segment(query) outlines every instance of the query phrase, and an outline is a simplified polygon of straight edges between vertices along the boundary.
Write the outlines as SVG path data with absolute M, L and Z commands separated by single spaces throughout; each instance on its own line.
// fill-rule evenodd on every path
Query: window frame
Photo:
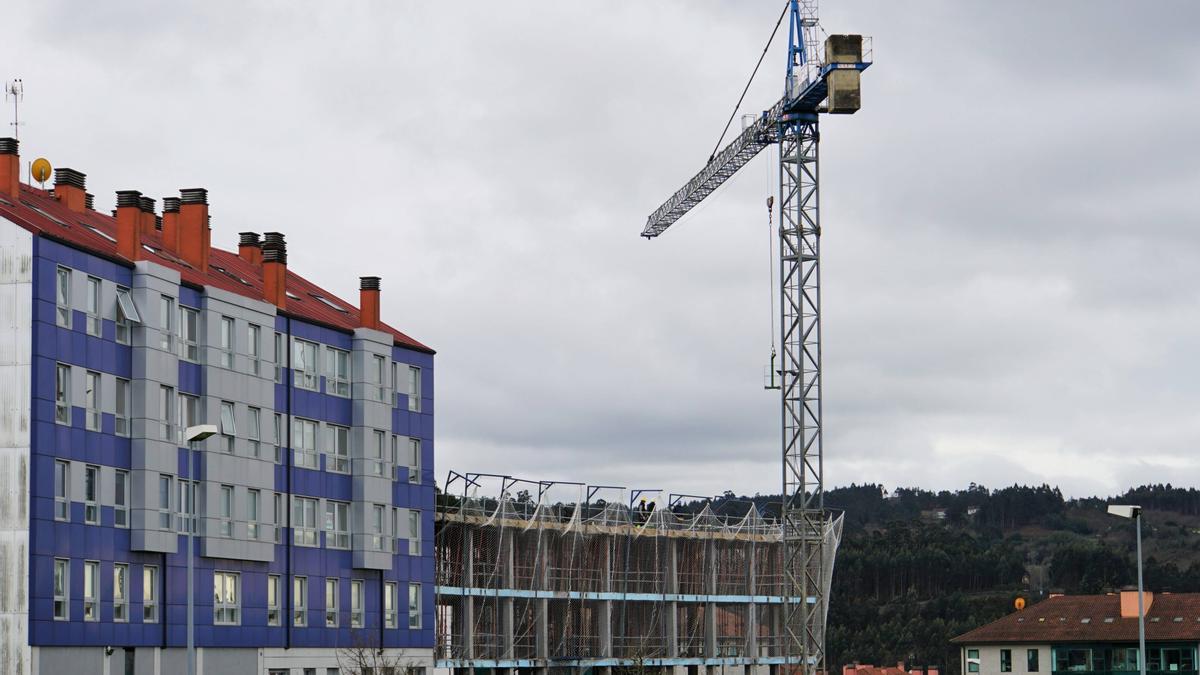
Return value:
M 85 429 L 91 431 L 101 431 L 101 412 L 102 380 L 100 372 L 85 369 L 84 391 Z
M 1001 648 L 999 651 L 999 662 L 1000 672 L 1005 673 L 1012 672 L 1012 652 L 1011 648 Z
M 88 622 L 98 622 L 100 618 L 100 582 L 99 578 L 100 572 L 100 562 L 96 560 L 85 560 L 83 570 L 83 621 Z
M 267 609 L 267 626 L 281 626 L 281 595 L 280 591 L 281 575 L 277 574 L 268 574 L 267 579 L 267 591 L 266 595 Z
M 371 504 L 372 529 L 371 536 L 372 550 L 381 551 L 391 551 L 393 547 L 385 534 L 386 508 L 384 504 Z
M 247 512 L 246 516 L 247 530 L 247 538 L 254 541 L 259 540 L 259 521 L 261 513 L 261 490 L 254 488 L 247 488 Z
M 376 354 L 372 354 L 373 364 L 373 377 L 375 381 L 373 383 L 376 387 L 376 397 L 378 401 L 388 403 L 393 399 L 388 382 L 388 358 L 384 355 Z
M 56 326 L 71 329 L 71 297 L 72 269 L 59 265 L 56 269 Z
M 54 621 L 70 621 L 70 560 L 63 558 L 54 558 L 53 569 L 53 604 L 52 608 Z
M 102 322 L 100 314 L 100 308 L 102 292 L 102 280 L 90 275 L 86 277 L 85 314 L 86 320 L 85 330 L 88 335 L 100 337 L 102 333 Z
M 278 464 L 282 464 L 284 460 L 284 431 L 285 427 L 284 414 L 273 411 L 274 455 L 274 462 Z
M 113 568 L 113 621 L 121 623 L 128 622 L 129 589 L 128 585 L 129 575 L 129 565 L 125 563 L 114 563 Z
M 233 537 L 234 525 L 234 501 L 235 489 L 233 485 L 223 484 L 219 486 L 218 498 L 219 520 L 219 532 L 220 536 L 229 538 Z
M 249 450 L 249 456 L 256 458 L 261 458 L 261 422 L 262 412 L 261 408 L 253 406 L 247 406 L 247 434 Z
M 385 629 L 394 629 L 398 628 L 398 584 L 394 581 L 384 581 L 383 620 Z
M 408 554 L 411 556 L 421 556 L 422 537 L 421 528 L 421 511 L 417 509 L 407 509 L 408 512 L 406 516 L 407 520 L 408 538 Z
M 365 603 L 364 582 L 360 579 L 351 579 L 350 584 L 350 628 L 363 628 L 365 617 Z
M 967 655 L 966 664 L 968 673 L 979 673 L 981 664 L 979 654 L 980 653 L 978 649 L 966 649 Z
M 56 366 L 55 401 L 55 423 L 70 426 L 72 401 L 71 390 L 72 383 L 71 372 L 72 366 L 59 362 Z
M 160 473 L 158 483 L 158 498 L 159 530 L 167 531 L 171 531 L 174 514 L 172 506 L 172 497 L 174 489 L 173 482 L 173 477 L 169 474 Z
M 274 542 L 281 545 L 283 541 L 284 526 L 283 519 L 286 515 L 283 506 L 284 505 L 283 494 L 279 492 L 273 492 L 273 512 Z
M 351 549 L 351 534 L 352 530 L 350 502 L 330 499 L 325 499 L 325 518 L 324 527 L 326 534 L 326 548 L 335 549 Z M 342 529 L 337 528 L 338 524 L 343 525 Z
M 213 625 L 218 626 L 234 626 L 241 625 L 241 573 L 225 570 L 216 570 L 213 575 Z
M 350 352 L 336 347 L 326 346 L 326 393 L 338 397 L 347 398 L 351 397 L 352 369 Z
M 1040 651 L 1035 648 L 1027 649 L 1027 672 L 1032 673 L 1040 672 Z
M 285 344 L 286 344 L 283 333 L 276 331 L 274 333 L 274 361 L 275 365 L 274 380 L 276 384 L 283 384 L 284 380 L 284 371 L 287 366 L 283 357 Z
M 325 427 L 327 431 L 326 471 L 343 474 L 351 474 L 350 445 L 350 427 L 326 423 Z
M 247 352 L 249 359 L 249 371 L 255 376 L 261 375 L 261 361 L 262 357 L 261 342 L 261 326 L 251 323 L 247 323 Z
M 232 317 L 224 316 L 220 316 L 218 324 L 218 341 L 220 356 L 220 365 L 225 368 L 230 369 L 234 369 L 234 356 L 236 348 L 236 322 Z
M 381 477 L 385 477 L 391 475 L 391 471 L 388 462 L 387 440 L 388 434 L 385 430 L 374 429 L 372 432 L 373 441 L 372 446 L 372 455 L 367 458 L 371 466 L 372 475 Z
M 84 470 L 84 523 L 90 525 L 100 525 L 99 493 L 100 469 L 98 465 L 86 464 Z
M 330 628 L 337 628 L 339 624 L 339 579 L 336 577 L 326 577 L 324 589 L 325 595 L 325 627 Z
M 142 319 L 130 292 L 129 288 L 118 285 L 116 289 L 115 340 L 118 344 L 130 345 L 132 340 L 132 328 L 134 324 L 142 324 Z
M 320 433 L 320 424 L 315 420 L 293 416 L 293 434 L 292 438 L 293 454 L 293 464 L 298 467 L 316 470 L 320 469 L 318 440 Z M 308 445 L 311 439 L 311 447 Z M 311 430 L 311 434 L 307 433 Z
M 199 363 L 200 359 L 199 345 L 200 339 L 200 311 L 196 308 L 178 304 L 178 357 L 188 362 Z
M 176 396 L 178 440 L 179 445 L 182 446 L 187 443 L 185 437 L 187 428 L 200 424 L 201 398 L 195 395 L 179 392 Z
M 319 500 L 315 498 L 296 495 L 292 496 L 292 508 L 293 516 L 292 520 L 293 540 L 294 545 L 308 547 L 319 547 L 320 543 L 318 535 L 316 516 Z M 311 515 L 311 519 L 307 516 Z
M 219 402 L 219 412 L 218 416 L 219 424 L 219 431 L 221 438 L 221 449 L 228 454 L 235 454 L 237 429 L 236 416 L 236 407 L 234 402 L 223 400 Z
M 293 577 L 293 586 L 292 593 L 293 597 L 292 620 L 292 625 L 296 627 L 307 627 L 307 621 L 308 579 L 306 575 L 297 575 Z
M 176 397 L 174 387 L 160 384 L 159 389 L 160 422 L 161 440 L 179 445 L 179 437 L 176 436 L 174 423 L 178 416 L 176 408 L 179 404 Z
M 421 368 L 417 366 L 409 365 L 408 400 L 408 410 L 411 412 L 421 412 L 421 398 L 422 394 L 421 379 Z
M 71 490 L 70 477 L 70 462 L 66 460 L 55 460 L 54 492 L 55 510 L 55 521 L 70 522 L 70 494 Z
M 129 502 L 130 474 L 128 470 L 116 469 L 114 473 L 114 527 L 121 528 L 129 528 Z
M 409 589 L 408 605 L 409 623 L 408 628 L 411 630 L 418 630 L 422 628 L 421 613 L 422 606 L 421 588 L 421 584 L 417 582 L 409 582 Z
M 164 294 L 160 294 L 159 330 L 160 334 L 160 339 L 159 344 L 162 351 L 174 353 L 176 303 L 175 298 Z
M 293 357 L 292 368 L 295 388 L 320 392 L 320 347 L 318 343 L 298 338 L 293 338 L 293 346 L 292 351 Z
M 126 378 L 115 377 L 115 386 L 114 427 L 114 434 L 118 436 L 127 437 L 131 435 L 132 389 L 132 381 Z
M 143 599 L 142 603 L 143 611 L 143 623 L 158 623 L 159 619 L 158 602 L 159 595 L 158 582 L 158 565 L 143 565 L 142 570 Z
M 422 450 L 422 439 L 415 437 L 408 437 L 408 451 L 409 455 L 407 464 L 408 468 L 408 483 L 420 483 L 421 458 Z

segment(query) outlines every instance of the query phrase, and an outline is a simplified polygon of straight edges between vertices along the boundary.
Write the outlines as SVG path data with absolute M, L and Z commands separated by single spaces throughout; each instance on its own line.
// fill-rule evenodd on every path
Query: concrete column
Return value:
M 609 600 L 603 600 L 598 602 L 599 616 L 598 620 L 599 626 L 599 658 L 609 658 L 613 656 L 612 610 L 613 601 Z
M 704 653 L 706 657 L 713 658 L 717 656 L 717 605 L 714 601 L 705 602 L 705 644 Z M 717 573 L 716 544 L 715 540 L 710 538 L 705 541 L 705 555 L 704 590 L 707 595 L 712 596 L 716 594 L 717 586 Z
M 666 594 L 678 594 L 679 590 L 678 569 L 678 553 L 677 548 L 679 540 L 664 536 L 666 568 L 665 584 Z M 667 653 L 669 658 L 677 658 L 679 654 L 678 601 L 671 600 L 666 603 L 667 614 L 665 623 L 667 634 Z M 679 667 L 674 668 L 678 671 Z
M 459 621 L 462 628 L 463 652 L 463 658 L 470 659 L 475 658 L 474 630 L 475 622 L 473 596 L 466 595 L 461 598 L 461 609 Z M 473 554 L 474 544 L 470 529 L 463 527 L 462 552 L 462 584 L 465 589 L 470 589 L 474 587 L 473 575 Z
M 499 605 L 502 643 L 500 652 L 501 658 L 514 658 L 515 651 L 514 644 L 514 599 L 510 597 L 502 597 Z M 510 529 L 502 529 L 500 543 L 500 559 L 502 588 L 511 589 L 515 586 L 514 532 Z
M 754 658 L 759 657 L 758 640 L 758 627 L 757 606 L 755 602 L 750 602 L 747 607 L 747 620 L 745 624 L 746 634 L 746 643 L 747 656 Z M 746 578 L 747 584 L 747 594 L 752 596 L 756 595 L 757 578 L 756 561 L 755 555 L 756 551 L 756 545 L 755 541 L 749 541 L 746 549 L 748 561 Z

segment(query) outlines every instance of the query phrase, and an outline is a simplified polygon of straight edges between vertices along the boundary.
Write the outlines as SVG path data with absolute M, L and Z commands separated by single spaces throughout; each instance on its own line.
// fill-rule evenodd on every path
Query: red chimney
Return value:
M 264 300 L 272 303 L 281 310 L 285 310 L 287 302 L 286 289 L 286 246 L 283 234 L 275 232 L 264 233 L 265 240 L 262 245 L 261 251 L 263 266 L 263 284 Z
M 157 219 L 155 213 L 155 199 L 143 196 L 139 200 L 139 204 L 141 212 L 139 219 L 139 224 L 143 239 L 156 233 L 158 229 Z
M 380 329 L 380 278 L 371 276 L 360 277 L 360 325 L 367 328 Z
M 262 249 L 259 234 L 254 232 L 243 232 L 239 234 L 239 244 L 238 255 L 244 260 L 253 265 L 257 266 L 262 263 Z
M 19 184 L 20 162 L 18 147 L 18 140 L 13 138 L 0 138 L 0 192 L 8 195 L 14 201 L 19 198 Z
M 142 253 L 140 220 L 142 215 L 141 210 L 141 193 L 137 191 L 117 191 L 116 230 L 117 246 L 119 254 L 132 261 L 138 260 Z
M 180 189 L 180 209 L 177 222 L 178 242 L 176 253 L 180 258 L 201 272 L 208 272 L 209 246 L 209 236 L 207 190 L 200 188 Z
M 178 221 L 180 209 L 180 197 L 163 197 L 162 233 L 163 246 L 172 253 L 177 253 L 179 246 L 179 228 Z
M 85 186 L 86 176 L 81 172 L 68 168 L 54 169 L 54 193 L 56 198 L 72 211 L 81 212 L 86 211 L 86 190 Z

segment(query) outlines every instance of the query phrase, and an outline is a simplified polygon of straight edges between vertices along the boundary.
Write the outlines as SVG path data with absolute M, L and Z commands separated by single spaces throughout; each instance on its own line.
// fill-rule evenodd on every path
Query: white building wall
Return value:
M 967 645 L 962 650 L 962 675 L 1052 675 L 1051 647 L 1047 644 L 1013 644 L 1011 645 Z M 1005 649 L 1011 650 L 1011 671 L 1001 671 L 1001 651 Z M 1028 651 L 1032 649 L 1038 650 L 1038 671 L 1030 671 L 1028 667 Z M 970 664 L 977 660 L 970 656 L 973 650 L 978 650 L 979 671 L 970 671 Z
M 31 652 L 28 642 L 28 588 L 31 420 L 33 239 L 31 233 L 6 220 L 0 219 L 0 672 L 18 675 L 31 673 Z

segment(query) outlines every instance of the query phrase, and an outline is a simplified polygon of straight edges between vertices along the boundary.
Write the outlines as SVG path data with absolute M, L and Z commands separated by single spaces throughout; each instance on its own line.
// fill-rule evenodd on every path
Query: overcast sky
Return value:
M 771 342 L 766 198 L 773 190 L 773 151 L 759 157 L 702 208 L 653 242 L 638 237 L 647 215 L 702 166 L 783 5 L 782 1 L 676 2 L 380 2 L 8 3 L 1 13 L 0 76 L 24 78 L 22 154 L 83 171 L 102 211 L 112 207 L 114 189 L 138 189 L 158 199 L 186 186 L 209 188 L 214 244 L 234 248 L 239 230 L 285 232 L 291 267 L 345 298 L 356 300 L 358 275 L 382 275 L 384 319 L 437 349 L 437 470 L 485 471 L 702 494 L 779 491 L 779 396 L 761 388 Z M 876 63 L 864 75 L 862 112 L 822 121 L 826 480 L 935 488 L 1050 482 L 1071 495 L 1112 493 L 1144 481 L 1194 485 L 1200 475 L 1200 94 L 1200 2 L 909 2 L 829 0 L 821 10 L 826 31 L 872 34 Z M 751 89 L 744 112 L 755 113 L 778 99 L 784 74 L 779 41 Z

